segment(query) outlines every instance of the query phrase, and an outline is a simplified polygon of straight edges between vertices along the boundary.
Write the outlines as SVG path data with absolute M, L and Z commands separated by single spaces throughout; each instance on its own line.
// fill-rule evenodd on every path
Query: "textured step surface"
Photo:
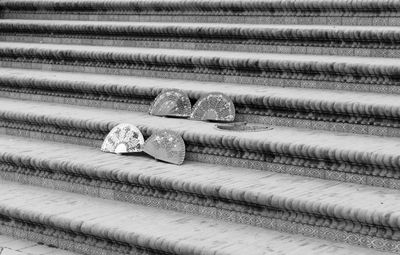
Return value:
M 5 97 L 88 106 L 147 112 L 150 104 L 158 94 L 167 89 L 179 89 L 186 92 L 193 103 L 206 93 L 215 92 L 224 93 L 232 99 L 235 105 L 238 121 L 243 121 L 263 123 L 269 125 L 277 125 L 345 132 L 399 137 L 400 97 L 396 95 L 298 88 L 284 88 L 255 85 L 249 86 L 230 83 L 213 83 L 127 76 L 116 76 L 96 74 L 54 72 L 19 69 L 0 68 L 0 96 Z
M 139 248 L 147 248 L 151 251 L 164 251 L 175 254 L 244 254 L 297 254 L 301 250 L 309 254 L 379 254 L 378 252 L 339 244 L 334 244 L 303 237 L 264 230 L 253 227 L 220 222 L 214 220 L 156 209 L 149 208 L 87 197 L 78 195 L 15 184 L 4 181 L 0 187 L 2 195 L 0 199 L 0 212 L 3 216 L 11 218 L 10 222 L 2 221 L 3 231 L 9 228 L 18 227 L 19 220 L 29 220 L 33 226 L 40 224 L 45 228 L 72 231 L 81 238 L 74 247 L 77 251 L 80 246 L 89 246 L 98 244 L 92 237 L 102 238 L 108 241 L 119 242 L 124 248 L 129 245 Z M 58 231 L 53 231 L 54 235 L 48 234 L 50 240 L 54 238 L 59 239 L 60 245 L 65 245 L 68 235 L 55 237 Z M 82 244 L 86 241 L 91 241 L 86 245 Z M 32 227 L 33 233 L 37 228 Z
M 380 90 L 389 85 L 389 92 L 397 89 L 399 81 L 398 73 L 400 66 L 396 58 L 378 58 L 356 57 L 290 54 L 267 54 L 238 52 L 220 51 L 200 51 L 169 49 L 160 49 L 121 47 L 113 47 L 49 44 L 14 43 L 0 42 L 0 65 L 57 70 L 150 76 L 159 76 L 165 78 L 205 80 L 260 84 L 268 84 L 272 86 L 289 86 L 339 89 L 349 87 L 361 87 L 356 90 Z
M 0 30 L 3 34 L 0 39 L 6 41 L 52 43 L 86 44 L 106 46 L 120 46 L 178 48 L 196 50 L 219 50 L 282 53 L 338 55 L 376 57 L 400 57 L 400 49 L 396 43 L 400 35 L 399 27 L 357 26 L 278 25 L 256 25 L 216 23 L 171 23 L 117 22 L 47 20 L 0 20 Z
M 117 47 L 117 48 L 97 46 L 76 45 L 44 44 L 16 43 L 4 42 L 0 42 L 0 49 L 5 53 L 9 53 L 7 50 L 13 49 L 33 55 L 35 50 L 39 53 L 38 56 L 52 56 L 48 53 L 55 53 L 54 57 L 59 57 L 63 53 L 68 53 L 72 54 L 74 52 L 83 54 L 86 53 L 87 58 L 92 55 L 108 53 L 112 54 L 117 58 L 124 54 L 127 56 L 133 57 L 139 54 L 148 55 L 157 55 L 157 54 L 174 57 L 177 61 L 181 58 L 194 58 L 205 57 L 203 58 L 217 57 L 228 60 L 237 59 L 238 61 L 256 59 L 263 61 L 291 61 L 299 63 L 303 62 L 308 63 L 318 62 L 322 65 L 329 63 L 356 65 L 364 65 L 367 67 L 372 67 L 376 66 L 383 67 L 398 67 L 400 65 L 396 59 L 378 58 L 353 57 L 339 56 L 311 56 L 299 54 L 266 54 L 243 52 L 227 52 L 223 51 L 219 52 L 209 51 L 196 51 L 176 49 L 165 49 L 163 48 L 155 49 L 124 47 Z M 372 58 L 373 64 L 369 63 Z M 63 56 L 68 58 L 68 55 Z
M 145 113 L 121 111 L 35 102 L 6 99 L 2 98 L 0 102 L 2 106 L 0 110 L 0 116 L 3 133 L 74 143 L 100 146 L 102 140 L 112 127 L 120 123 L 131 123 L 137 125 L 145 136 L 151 135 L 154 131 L 162 129 L 171 129 L 181 134 L 187 145 L 187 151 L 193 154 L 194 159 L 208 162 L 232 165 L 241 165 L 252 168 L 265 169 L 271 167 L 268 163 L 275 163 L 280 166 L 275 171 L 291 171 L 298 174 L 323 178 L 327 178 L 327 173 L 334 172 L 333 177 L 345 181 L 344 176 L 338 177 L 338 172 L 352 173 L 357 175 L 354 181 L 367 184 L 367 176 L 387 177 L 377 183 L 381 185 L 396 188 L 398 184 L 390 182 L 392 178 L 398 179 L 400 174 L 397 170 L 400 163 L 398 151 L 400 146 L 400 139 L 395 138 L 354 135 L 297 129 L 283 127 L 265 131 L 255 132 L 235 132 L 217 129 L 213 123 L 150 116 Z M 286 165 L 292 170 L 283 170 L 280 164 Z
M 399 47 L 400 3 L 394 0 L 62 0 L 2 0 L 0 7 L 0 22 L 0 171 L 0 233 L 88 255 L 165 254 L 378 254 L 382 251 L 400 253 L 400 174 L 399 101 L 400 81 Z M 193 104 L 204 93 L 212 91 L 226 92 L 237 106 L 237 121 L 257 122 L 272 125 L 270 130 L 251 132 L 220 130 L 212 123 L 148 116 L 145 111 L 156 95 L 167 88 L 178 88 L 188 92 Z M 163 128 L 177 131 L 186 143 L 186 161 L 181 167 L 159 162 L 143 154 L 126 156 L 102 153 L 99 148 L 106 134 L 116 125 L 125 122 L 136 124 L 146 137 Z M 31 252 L 42 252 L 40 248 L 34 247 Z
M 389 58 L 346 57 L 342 56 L 315 56 L 295 54 L 265 54 L 240 52 L 218 51 L 193 51 L 189 50 L 118 47 L 85 46 L 79 45 L 16 43 L 0 42 L 0 65 L 5 66 L 14 66 L 55 70 L 152 76 L 159 76 L 165 78 L 205 80 L 246 83 L 266 83 L 272 86 L 289 86 L 340 89 L 344 87 L 361 87 L 356 90 L 379 90 L 386 87 L 396 90 L 398 86 L 398 71 L 400 67 L 397 59 Z
M 1 177 L 25 183 L 50 187 L 103 197 L 191 213 L 204 215 L 215 218 L 312 236 L 337 240 L 375 248 L 398 251 L 400 246 L 398 229 L 400 205 L 399 191 L 324 180 L 237 168 L 233 168 L 188 162 L 181 166 L 177 166 L 154 161 L 145 156 L 120 156 L 100 152 L 98 148 L 52 143 L 5 136 L 0 136 L 0 147 Z M 285 223 L 293 226 L 285 229 Z
M 333 148 L 352 151 L 358 150 L 373 153 L 379 153 L 396 156 L 397 152 L 396 150 L 400 144 L 400 140 L 396 138 L 379 138 L 371 136 L 361 136 L 324 132 L 285 128 L 256 132 L 233 132 L 216 129 L 213 123 L 194 121 L 182 119 L 165 118 L 148 115 L 145 113 L 121 111 L 117 111 L 106 109 L 98 110 L 98 109 L 75 106 L 69 106 L 46 103 L 24 101 L 8 99 L 1 99 L 2 109 L 0 109 L 3 118 L 11 117 L 13 113 L 18 119 L 22 120 L 25 116 L 34 122 L 43 120 L 49 124 L 59 119 L 59 126 L 66 126 L 71 125 L 74 120 L 81 121 L 82 127 L 84 127 L 84 121 L 91 122 L 103 123 L 111 125 L 128 121 L 136 125 L 146 127 L 151 130 L 158 126 L 175 130 L 180 133 L 187 132 L 197 132 L 212 136 L 217 134 L 228 135 L 232 138 L 234 137 L 259 141 L 262 136 L 264 141 L 293 143 L 294 144 L 298 142 L 303 143 L 309 142 L 311 146 L 329 146 Z M 63 122 L 63 119 L 68 120 L 72 122 Z M 397 164 L 396 160 L 393 159 L 392 163 Z M 145 134 L 145 129 L 142 128 Z
M 228 1 L 220 0 L 216 1 L 202 0 L 172 0 L 167 1 L 151 0 L 140 1 L 128 0 L 113 1 L 95 0 L 73 0 L 63 1 L 55 0 L 49 1 L 27 0 L 3 0 L 0 6 L 1 13 L 3 18 L 48 19 L 73 19 L 96 20 L 141 21 L 204 22 L 247 23 L 272 23 L 295 24 L 330 24 L 341 25 L 345 24 L 358 25 L 400 25 L 398 11 L 400 7 L 396 1 L 384 0 L 355 1 L 337 0 L 322 1 L 310 0 L 306 1 L 286 0 L 277 1 L 273 0 L 253 1 L 255 0 Z
M 71 252 L 40 244 L 31 241 L 16 239 L 12 237 L 4 235 L 0 235 L 0 254 L 3 255 L 78 255 Z

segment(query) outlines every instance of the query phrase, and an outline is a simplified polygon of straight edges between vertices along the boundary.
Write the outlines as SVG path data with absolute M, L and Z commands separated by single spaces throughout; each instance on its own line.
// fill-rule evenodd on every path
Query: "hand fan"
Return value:
M 180 135 L 175 132 L 167 130 L 162 130 L 164 131 L 157 132 L 149 137 L 145 142 L 143 150 L 148 154 L 152 156 L 157 159 L 167 162 L 179 165 L 183 163 L 185 156 L 185 145 L 184 141 Z
M 190 118 L 197 120 L 203 120 L 220 121 L 229 122 L 234 121 L 235 117 L 235 108 L 233 103 L 231 99 L 221 93 L 210 93 L 205 95 L 198 100 L 194 106 Z
M 102 145 L 101 150 L 105 152 L 109 152 L 119 154 L 135 152 L 141 152 L 143 147 L 144 141 L 143 135 L 137 127 L 131 124 L 120 124 L 113 128 L 106 137 Z
M 179 90 L 168 90 L 158 95 L 151 105 L 149 109 L 149 114 L 152 115 L 161 116 L 184 117 L 186 118 L 190 116 L 191 110 L 191 103 L 187 95 L 183 91 Z

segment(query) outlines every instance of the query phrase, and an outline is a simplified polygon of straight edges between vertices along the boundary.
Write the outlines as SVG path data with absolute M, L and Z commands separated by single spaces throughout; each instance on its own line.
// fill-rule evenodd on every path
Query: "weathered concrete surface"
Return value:
M 0 202 L 0 213 L 35 222 L 45 222 L 49 225 L 66 229 L 70 228 L 79 233 L 106 237 L 159 250 L 167 249 L 178 254 L 201 254 L 206 253 L 217 254 L 299 254 L 300 249 L 308 254 L 344 254 L 383 254 L 376 251 L 339 244 L 334 244 L 327 242 L 299 236 L 280 233 L 243 225 L 226 223 L 204 218 L 117 202 L 87 197 L 85 196 L 23 185 L 2 181 L 0 188 L 1 195 Z

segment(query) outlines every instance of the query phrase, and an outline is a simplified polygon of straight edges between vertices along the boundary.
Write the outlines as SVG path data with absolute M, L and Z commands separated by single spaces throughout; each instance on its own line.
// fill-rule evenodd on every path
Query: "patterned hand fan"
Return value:
M 131 124 L 120 124 L 113 128 L 106 137 L 102 145 L 101 150 L 105 152 L 109 152 L 119 154 L 135 152 L 141 152 L 143 147 L 144 141 L 143 135 L 137 127 Z
M 223 121 L 227 122 L 234 121 L 235 117 L 235 108 L 233 102 L 228 97 L 221 93 L 209 93 L 198 100 L 194 106 L 190 117 L 191 119 L 200 120 Z
M 167 162 L 179 165 L 183 163 L 185 156 L 185 143 L 180 135 L 172 131 L 166 130 L 162 130 L 164 131 L 157 132 L 149 137 L 146 141 L 144 145 L 143 151 L 157 159 Z
M 189 117 L 191 112 L 191 103 L 187 95 L 183 91 L 179 90 L 168 90 L 158 95 L 151 105 L 149 109 L 149 115 L 163 116 L 184 117 Z

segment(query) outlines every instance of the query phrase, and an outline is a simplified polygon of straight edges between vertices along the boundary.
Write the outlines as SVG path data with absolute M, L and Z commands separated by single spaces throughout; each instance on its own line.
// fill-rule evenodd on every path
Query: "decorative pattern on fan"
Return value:
M 123 123 L 118 125 L 111 130 L 104 140 L 102 145 L 101 150 L 105 152 L 109 152 L 119 154 L 135 152 L 141 152 L 143 149 L 144 139 L 142 134 L 138 128 L 135 125 Z
M 180 90 L 175 89 L 169 90 L 162 93 L 158 95 L 151 105 L 149 109 L 149 114 L 152 115 L 161 116 L 184 117 L 186 118 L 190 116 L 191 110 L 191 103 L 186 93 Z
M 198 100 L 194 106 L 190 117 L 191 119 L 200 120 L 220 121 L 229 122 L 234 121 L 235 117 L 235 108 L 233 103 L 231 99 L 221 93 L 209 93 Z
M 164 130 L 157 132 L 149 137 L 146 141 L 144 145 L 143 151 L 157 159 L 167 162 L 179 165 L 183 163 L 185 156 L 185 145 L 184 141 L 180 135 L 175 132 L 168 130 Z

